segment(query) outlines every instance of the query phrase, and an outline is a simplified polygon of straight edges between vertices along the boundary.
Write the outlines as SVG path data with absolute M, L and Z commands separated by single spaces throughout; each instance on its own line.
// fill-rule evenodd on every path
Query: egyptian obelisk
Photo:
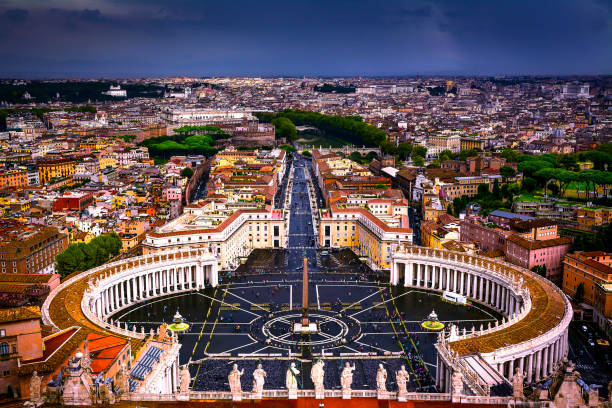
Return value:
M 308 307 L 308 263 L 307 258 L 308 257 L 304 256 L 303 263 L 303 273 L 302 308 L 302 328 L 309 328 Z

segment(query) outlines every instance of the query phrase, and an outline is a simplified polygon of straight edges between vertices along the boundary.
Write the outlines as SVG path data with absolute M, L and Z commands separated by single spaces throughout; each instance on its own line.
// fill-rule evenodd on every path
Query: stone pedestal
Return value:
M 288 399 L 296 399 L 298 398 L 297 393 L 297 389 L 289 389 L 288 395 Z
M 397 400 L 400 402 L 406 402 L 407 400 L 407 393 L 405 392 L 398 392 L 398 395 Z
M 342 399 L 351 399 L 351 389 L 345 389 L 347 390 L 342 390 Z
M 322 388 L 318 388 L 320 389 L 315 388 L 315 399 L 324 399 L 325 397 L 324 393 L 324 389 Z
M 232 392 L 232 401 L 242 401 L 242 393 L 240 392 Z
M 178 393 L 180 394 L 176 394 L 176 400 L 179 401 L 189 401 L 190 399 L 190 395 L 185 393 Z
M 26 408 L 34 408 L 42 406 L 44 402 L 42 399 L 36 399 L 32 400 L 33 399 L 26 401 L 23 406 Z
M 387 391 L 378 390 L 377 393 L 377 399 L 381 400 L 385 400 L 389 399 L 389 395 Z

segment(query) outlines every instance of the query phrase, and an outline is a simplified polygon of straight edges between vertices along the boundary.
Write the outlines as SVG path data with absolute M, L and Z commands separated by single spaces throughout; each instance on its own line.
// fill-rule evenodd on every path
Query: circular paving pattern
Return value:
M 309 314 L 309 320 L 317 326 L 317 332 L 306 334 L 293 332 L 294 324 L 301 322 L 302 314 L 294 310 L 272 313 L 265 317 L 259 317 L 251 322 L 250 334 L 253 339 L 281 349 L 287 349 L 298 352 L 304 346 L 310 347 L 312 352 L 328 347 L 336 347 L 349 344 L 361 336 L 361 327 L 358 320 L 345 314 L 330 311 L 318 310 Z

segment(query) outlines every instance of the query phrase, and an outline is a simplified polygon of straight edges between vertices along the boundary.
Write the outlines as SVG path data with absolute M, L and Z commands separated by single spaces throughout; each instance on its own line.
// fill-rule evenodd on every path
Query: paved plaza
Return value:
M 228 390 L 227 375 L 234 363 L 246 371 L 241 381 L 251 385 L 253 369 L 260 361 L 267 372 L 266 387 L 277 389 L 284 388 L 285 370 L 294 361 L 301 373 L 300 384 L 302 388 L 313 388 L 309 375 L 312 361 L 322 357 L 325 361 L 325 387 L 339 390 L 341 365 L 350 360 L 356 364 L 354 384 L 355 389 L 376 389 L 375 373 L 380 363 L 392 374 L 404 364 L 410 375 L 409 390 L 434 391 L 436 360 L 434 344 L 438 334 L 422 330 L 421 323 L 434 310 L 442 322 L 471 330 L 501 318 L 496 313 L 479 305 L 460 306 L 443 301 L 440 294 L 411 288 L 390 287 L 387 276 L 371 270 L 350 249 L 324 250 L 315 248 L 307 178 L 309 162 L 297 159 L 291 191 L 288 249 L 254 250 L 238 269 L 221 274 L 218 287 L 163 297 L 136 305 L 117 314 L 114 318 L 149 329 L 171 321 L 177 309 L 191 328 L 180 336 L 181 347 L 180 364 L 190 363 L 194 390 Z M 320 332 L 308 335 L 294 334 L 291 326 L 300 318 L 302 310 L 302 264 L 307 257 L 309 278 L 308 305 L 311 321 L 318 323 Z M 389 375 L 388 390 L 395 390 L 394 375 Z

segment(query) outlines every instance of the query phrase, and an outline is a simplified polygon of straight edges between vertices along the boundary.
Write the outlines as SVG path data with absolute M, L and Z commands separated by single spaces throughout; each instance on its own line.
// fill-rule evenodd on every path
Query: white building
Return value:
M 113 86 L 111 85 L 108 91 L 102 93 L 109 96 L 118 97 L 123 97 L 123 98 L 127 97 L 127 93 L 126 90 L 121 89 L 121 85 Z

